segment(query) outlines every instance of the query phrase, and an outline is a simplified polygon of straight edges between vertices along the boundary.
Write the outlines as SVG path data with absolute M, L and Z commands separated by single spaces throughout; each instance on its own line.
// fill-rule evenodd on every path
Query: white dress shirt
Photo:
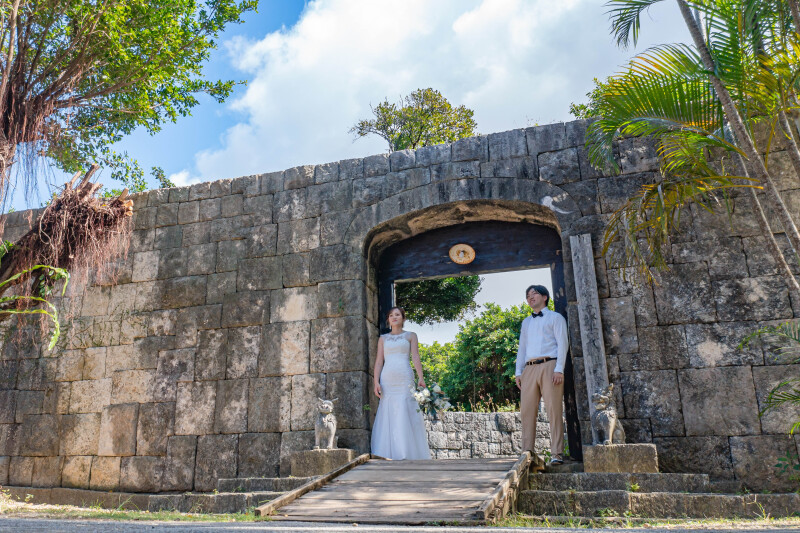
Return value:
M 557 359 L 554 372 L 563 373 L 568 349 L 568 333 L 566 320 L 561 314 L 545 308 L 541 317 L 535 317 L 529 316 L 522 321 L 516 364 L 516 376 L 521 376 L 526 363 L 531 360 L 552 357 Z

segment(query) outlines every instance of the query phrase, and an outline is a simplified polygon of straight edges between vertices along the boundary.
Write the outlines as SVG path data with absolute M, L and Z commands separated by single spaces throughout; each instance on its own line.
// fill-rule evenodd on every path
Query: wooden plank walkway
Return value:
M 470 459 L 415 461 L 389 461 L 378 458 L 359 458 L 360 462 L 329 476 L 328 480 L 304 491 L 299 489 L 295 497 L 288 496 L 281 502 L 259 508 L 258 514 L 274 512 L 273 518 L 279 520 L 338 522 L 419 524 L 434 523 L 482 524 L 491 519 L 501 517 L 511 506 L 529 465 L 530 455 L 526 453 L 518 459 Z

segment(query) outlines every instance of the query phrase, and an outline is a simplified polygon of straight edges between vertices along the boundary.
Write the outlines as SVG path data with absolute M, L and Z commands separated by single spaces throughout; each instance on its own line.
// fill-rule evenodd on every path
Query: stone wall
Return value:
M 617 146 L 623 174 L 609 178 L 590 168 L 583 145 L 585 121 L 508 131 L 436 146 L 134 195 L 135 211 L 129 254 L 112 279 L 102 275 L 85 285 L 73 283 L 62 305 L 72 315 L 58 350 L 47 352 L 33 330 L 19 329 L 5 341 L 0 362 L 0 484 L 85 487 L 127 491 L 212 490 L 218 477 L 272 476 L 285 471 L 288 454 L 312 445 L 315 397 L 339 397 L 340 445 L 368 450 L 370 418 L 377 405 L 370 388 L 378 324 L 376 262 L 384 246 L 428 230 L 472 220 L 516 221 L 547 225 L 561 231 L 579 412 L 586 440 L 588 415 L 568 236 L 592 234 L 610 378 L 618 385 L 618 406 L 631 442 L 656 442 L 665 470 L 707 472 L 717 478 L 741 478 L 756 488 L 766 487 L 778 456 L 799 445 L 787 432 L 791 413 L 785 410 L 758 417 L 759 406 L 773 383 L 800 372 L 800 366 L 785 364 L 768 345 L 737 350 L 739 339 L 758 326 L 792 317 L 798 310 L 759 239 L 748 198 L 736 196 L 731 221 L 695 208 L 682 217 L 684 232 L 671 244 L 671 271 L 655 286 L 634 286 L 621 270 L 600 257 L 600 241 L 607 218 L 641 185 L 659 180 L 655 148 L 645 140 L 624 140 Z M 780 183 L 794 212 L 800 207 L 800 187 L 779 144 L 769 163 L 780 168 Z M 3 237 L 13 240 L 26 230 L 31 212 L 7 215 Z
M 426 426 L 432 459 L 446 459 L 518 456 L 521 452 L 521 420 L 519 412 L 484 413 L 462 412 L 444 412 L 435 420 L 426 415 Z M 550 447 L 550 431 L 545 411 L 541 408 L 537 425 L 536 452 L 542 453 Z

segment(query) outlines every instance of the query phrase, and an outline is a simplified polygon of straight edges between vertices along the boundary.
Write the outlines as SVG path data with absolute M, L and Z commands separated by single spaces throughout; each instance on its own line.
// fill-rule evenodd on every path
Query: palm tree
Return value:
M 785 110 L 796 108 L 795 89 L 800 73 L 800 36 L 793 30 L 791 13 L 797 9 L 778 1 L 736 0 L 676 0 L 695 46 L 668 45 L 654 48 L 632 59 L 628 72 L 610 79 L 598 102 L 601 117 L 588 128 L 587 140 L 593 164 L 614 168 L 612 141 L 621 136 L 655 136 L 658 140 L 665 178 L 660 184 L 645 187 L 613 216 L 606 235 L 605 252 L 617 237 L 623 237 L 626 260 L 632 260 L 650 277 L 650 268 L 666 265 L 661 249 L 680 222 L 680 212 L 691 201 L 713 210 L 714 202 L 727 205 L 728 195 L 733 188 L 746 187 L 753 202 L 756 216 L 769 247 L 791 290 L 800 295 L 800 287 L 774 237 L 756 191 L 763 189 L 768 207 L 778 218 L 796 255 L 800 250 L 800 234 L 768 170 L 768 160 L 761 157 L 752 133 L 754 127 L 765 126 L 769 132 L 767 145 L 779 134 L 785 136 L 796 172 L 800 175 L 800 153 Z M 641 14 L 659 0 L 610 0 L 612 30 L 622 47 L 638 39 Z M 709 161 L 709 155 L 728 155 L 728 166 Z

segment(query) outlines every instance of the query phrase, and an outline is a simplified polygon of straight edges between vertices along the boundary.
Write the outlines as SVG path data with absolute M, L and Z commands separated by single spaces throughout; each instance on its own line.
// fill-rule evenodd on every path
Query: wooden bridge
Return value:
M 270 515 L 276 520 L 375 523 L 415 524 L 438 523 L 483 524 L 503 517 L 514 506 L 518 492 L 525 486 L 532 455 L 526 452 L 517 459 L 471 459 L 391 461 L 365 454 L 337 470 L 319 478 L 256 509 L 256 516 Z

